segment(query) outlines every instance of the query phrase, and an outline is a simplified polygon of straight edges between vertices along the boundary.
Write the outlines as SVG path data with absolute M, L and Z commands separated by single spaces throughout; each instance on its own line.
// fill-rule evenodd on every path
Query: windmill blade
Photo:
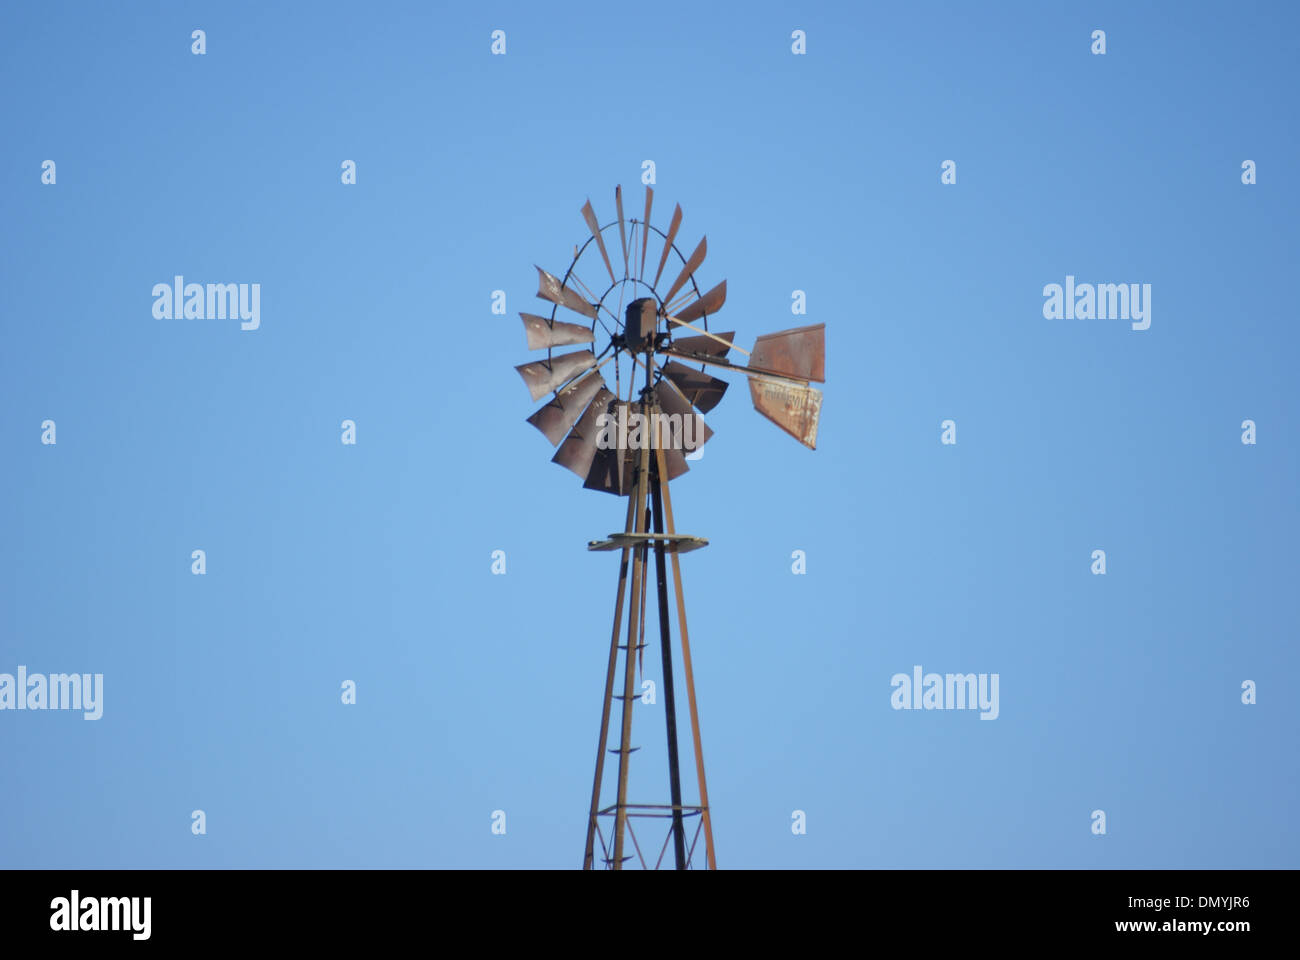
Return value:
M 619 226 L 622 252 L 624 261 L 625 277 L 628 275 L 628 248 L 626 235 L 621 192 L 621 184 L 616 189 L 615 195 L 617 218 Z
M 653 187 L 647 185 L 642 235 L 642 248 L 640 268 L 638 278 L 643 280 L 645 272 L 645 265 L 650 227 L 650 221 L 653 198 Z
M 673 249 L 674 240 L 681 222 L 682 216 L 681 208 L 678 203 L 675 208 L 666 237 L 664 247 L 652 287 L 657 287 L 669 253 Z M 664 302 L 668 302 L 666 297 Z
M 758 337 L 750 357 L 750 366 L 757 371 L 804 381 L 824 382 L 824 360 L 825 356 L 824 323 L 810 326 L 794 328 Z
M 674 361 L 670 361 L 662 367 L 662 373 L 676 385 L 684 397 L 689 401 L 702 413 L 708 413 L 720 402 L 729 384 L 704 372 Z
M 525 329 L 528 349 L 532 350 L 545 348 L 594 342 L 594 336 L 591 329 L 582 325 L 560 321 L 552 321 L 536 315 L 520 312 Z
M 600 230 L 594 210 L 589 199 L 588 199 L 581 211 L 583 217 L 593 237 L 597 243 L 600 252 L 609 273 L 612 283 L 616 281 L 614 273 Z
M 670 303 L 674 296 L 689 279 L 705 258 L 707 251 L 707 237 L 703 237 L 697 246 L 685 263 L 678 277 L 663 299 L 664 304 Z
M 750 377 L 749 382 L 753 407 L 761 414 L 811 449 L 815 449 L 823 393 L 814 388 Z
M 627 455 L 629 451 L 621 451 L 614 449 L 597 449 L 589 472 L 583 484 L 584 488 L 610 493 L 620 497 L 629 494 L 633 482 L 634 461 Z
M 636 467 L 636 459 L 631 454 L 640 452 L 628 449 L 623 445 L 625 440 L 618 426 L 611 426 L 616 441 L 611 445 L 603 447 L 596 442 L 591 466 L 584 482 L 584 488 L 602 491 L 621 496 L 629 493 L 633 483 L 633 473 Z M 632 404 L 627 401 L 617 400 L 605 411 L 626 426 L 630 417 Z M 597 441 L 601 431 L 597 430 Z
M 726 280 L 723 281 L 683 309 L 676 311 L 675 315 L 680 321 L 690 322 L 698 319 L 706 314 L 713 315 L 724 305 L 726 298 Z
M 724 358 L 733 344 L 735 335 L 734 331 L 713 335 L 704 335 L 687 337 L 673 340 L 666 352 L 689 358 L 697 355 L 707 357 Z
M 708 426 L 703 417 L 695 411 L 688 399 L 677 389 L 670 379 L 662 379 L 656 391 L 657 402 L 661 412 L 677 418 L 677 422 L 681 425 L 680 448 L 689 452 L 699 449 L 713 436 L 713 431 Z M 670 448 L 672 444 L 666 441 L 663 447 Z
M 539 273 L 539 288 L 537 296 L 574 311 L 591 319 L 595 319 L 598 311 L 597 305 L 585 301 L 576 291 L 564 287 L 558 278 L 539 267 L 535 267 Z
M 666 479 L 670 482 L 690 470 L 684 451 L 679 448 L 670 448 L 662 450 L 668 475 Z M 652 457 L 652 466 L 654 461 Z
M 598 391 L 606 386 L 604 380 L 598 370 L 594 370 L 564 388 L 548 403 L 528 418 L 528 422 L 537 427 L 554 446 L 558 446 L 569 430 L 577 421 Z
M 593 460 L 597 452 L 597 443 L 602 426 L 598 423 L 601 414 L 608 413 L 617 397 L 602 385 L 573 429 L 561 444 L 551 461 L 563 466 L 585 480 L 590 474 Z
M 548 360 L 542 360 L 524 364 L 515 367 L 530 390 L 531 397 L 535 401 L 564 384 L 575 376 L 596 365 L 596 358 L 591 350 L 583 350 L 553 356 Z

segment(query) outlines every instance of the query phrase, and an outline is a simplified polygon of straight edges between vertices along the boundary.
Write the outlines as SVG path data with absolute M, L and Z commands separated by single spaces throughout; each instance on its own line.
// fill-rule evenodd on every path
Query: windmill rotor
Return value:
M 625 219 L 621 187 L 615 190 L 616 218 L 601 226 L 590 198 L 580 209 L 588 234 L 562 276 L 538 267 L 538 297 L 550 305 L 550 317 L 521 312 L 528 349 L 546 351 L 546 358 L 516 366 L 535 401 L 552 394 L 551 400 L 527 419 L 565 453 L 553 459 L 576 473 L 581 465 L 589 472 L 582 478 L 586 487 L 624 495 L 630 487 L 613 481 L 619 476 L 613 457 L 596 455 L 599 414 L 617 412 L 603 393 L 633 401 L 639 374 L 648 372 L 651 387 L 669 380 L 700 416 L 713 410 L 722 400 L 730 383 L 716 374 L 729 371 L 747 375 L 753 408 L 804 445 L 815 449 L 823 394 L 810 383 L 824 381 L 824 323 L 759 336 L 750 351 L 738 347 L 734 332 L 719 334 L 709 330 L 709 322 L 727 303 L 726 279 L 702 293 L 696 277 L 707 256 L 707 238 L 702 238 L 687 256 L 675 243 L 683 220 L 680 204 L 675 207 L 666 233 L 649 223 L 655 191 L 647 186 L 643 219 Z M 661 244 L 653 279 L 645 277 L 653 244 Z M 610 284 L 600 291 L 586 285 L 586 279 L 606 276 Z M 611 387 L 602 369 L 612 363 L 615 383 Z M 580 275 L 578 267 L 590 249 L 598 253 L 598 260 L 588 257 Z M 594 418 L 583 416 L 598 398 L 600 406 Z M 727 358 L 733 349 L 747 358 L 742 363 Z M 590 326 L 574 321 L 586 317 Z

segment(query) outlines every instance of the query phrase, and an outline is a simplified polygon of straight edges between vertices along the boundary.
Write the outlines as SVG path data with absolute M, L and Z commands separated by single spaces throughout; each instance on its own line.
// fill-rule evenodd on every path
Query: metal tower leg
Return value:
M 599 804 L 612 702 L 614 698 L 614 685 L 619 647 L 619 639 L 631 548 L 625 547 L 622 552 L 606 681 L 591 803 L 587 833 L 583 869 L 594 868 L 594 844 L 597 831 Z M 635 523 L 634 512 L 637 500 L 630 492 L 625 532 L 633 532 Z
M 716 863 L 699 722 L 693 677 L 681 574 L 678 554 L 675 549 L 672 553 L 672 565 L 683 659 L 684 678 L 686 683 L 699 788 L 702 823 L 705 836 L 708 869 L 716 869 Z M 657 461 L 666 523 L 666 533 L 674 536 L 675 530 L 665 459 L 662 450 L 656 450 Z
M 636 656 L 635 652 L 638 639 L 638 609 L 645 569 L 646 547 L 642 543 L 634 548 L 633 561 L 632 596 L 634 601 L 630 608 L 627 638 L 625 677 L 622 711 L 622 725 L 619 753 L 619 767 L 613 859 L 613 869 L 621 869 L 627 820 L 627 792 L 631 746 L 631 733 Z M 632 493 L 635 513 L 636 533 L 645 533 L 645 499 L 648 488 L 650 445 L 642 442 L 638 475 Z M 648 412 L 648 405 L 643 401 L 640 408 L 643 416 Z
M 667 595 L 667 579 L 665 567 L 665 546 L 663 540 L 656 540 L 654 548 L 656 572 L 659 629 L 662 655 L 662 677 L 667 734 L 667 743 L 672 811 L 672 827 L 676 870 L 685 870 L 686 861 L 675 705 L 674 683 Z M 657 455 L 651 471 L 651 493 L 653 512 L 653 529 L 655 533 L 664 533 L 661 487 L 663 481 L 660 474 L 662 457 Z

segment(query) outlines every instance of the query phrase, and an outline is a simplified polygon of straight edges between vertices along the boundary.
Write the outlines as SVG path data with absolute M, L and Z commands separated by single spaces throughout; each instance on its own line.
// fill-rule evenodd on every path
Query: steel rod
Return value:
M 689 329 L 697 333 L 708 337 L 731 348 L 735 349 L 739 352 L 747 356 L 751 355 L 750 351 L 745 350 L 734 343 L 718 335 L 689 323 L 669 314 L 664 318 L 668 321 L 679 326 Z
M 686 866 L 684 829 L 680 807 L 682 803 L 675 708 L 674 678 L 672 661 L 664 542 L 660 540 L 654 544 L 659 626 L 662 656 L 662 677 L 666 726 L 671 798 L 673 809 L 672 829 L 676 869 L 684 870 Z M 657 455 L 650 476 L 654 532 L 664 534 L 664 524 L 659 459 Z
M 691 659 L 679 558 L 675 550 L 672 554 L 672 566 L 683 658 L 684 679 L 686 683 L 700 796 L 701 824 L 705 834 L 707 863 L 709 869 L 716 869 L 716 864 L 701 738 Z M 662 493 L 666 526 L 666 532 L 672 536 L 675 532 L 669 485 L 666 479 L 661 479 L 660 485 Z M 656 450 L 657 460 L 661 478 L 668 477 L 663 450 Z

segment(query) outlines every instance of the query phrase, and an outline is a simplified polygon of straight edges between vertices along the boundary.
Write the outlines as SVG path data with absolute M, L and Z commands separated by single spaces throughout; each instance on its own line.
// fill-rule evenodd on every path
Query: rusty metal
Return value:
M 675 311 L 675 316 L 681 321 L 692 322 L 706 315 L 713 315 L 726 303 L 727 281 L 723 280 L 698 299 L 691 302 L 683 308 Z
M 624 277 L 628 277 L 628 247 L 625 229 L 621 189 L 621 185 L 616 187 L 615 195 L 617 219 L 619 227 L 621 246 L 624 262 Z
M 598 371 L 592 371 L 558 392 L 552 400 L 528 418 L 528 422 L 538 428 L 554 446 L 558 446 L 600 390 L 605 388 L 604 379 Z
M 609 274 L 612 283 L 617 282 L 601 233 L 595 213 L 589 198 L 582 209 L 581 213 L 590 231 L 598 246 L 599 251 Z
M 621 869 L 623 858 L 623 838 L 626 827 L 628 778 L 632 720 L 635 658 L 633 654 L 633 645 L 637 639 L 637 607 L 632 605 L 627 632 L 627 645 L 625 660 L 625 681 L 619 756 L 616 820 L 613 857 L 615 869 Z M 636 533 L 645 533 L 643 504 L 649 478 L 649 445 L 643 444 L 640 450 L 639 467 L 633 493 L 636 504 Z M 640 595 L 647 551 L 645 544 L 633 548 L 632 597 Z M 642 403 L 642 414 L 647 413 L 646 405 Z M 647 371 L 647 382 L 651 374 Z
M 688 399 L 682 395 L 670 379 L 661 382 L 656 396 L 663 412 L 677 417 L 682 424 L 683 429 L 682 448 L 690 452 L 700 448 L 713 436 L 713 431 L 708 426 L 703 417 L 696 413 Z M 690 444 L 686 442 L 687 418 L 692 418 L 690 429 Z M 675 479 L 675 475 L 668 471 L 664 473 L 671 479 Z
M 593 833 L 599 832 L 598 815 L 600 792 L 602 786 L 605 755 L 616 673 L 623 602 L 626 590 L 630 547 L 623 547 L 616 598 L 616 602 L 607 671 L 600 732 L 597 750 L 594 780 L 584 858 L 584 870 L 593 868 L 594 840 Z M 634 528 L 634 500 L 629 498 L 625 530 L 630 533 Z M 600 842 L 604 849 L 603 835 Z
M 670 794 L 673 811 L 672 832 L 676 870 L 686 870 L 685 837 L 681 810 L 682 800 L 679 765 L 676 714 L 665 564 L 665 544 L 662 538 L 656 540 L 653 546 L 656 570 L 656 589 L 662 665 L 662 678 L 666 723 L 667 751 L 670 781 Z M 661 448 L 655 447 L 659 453 L 651 464 L 650 480 L 653 523 L 652 529 L 659 534 L 664 535 L 662 488 L 665 481 L 660 479 L 668 472 Z
M 658 550 L 661 546 L 672 553 L 685 553 L 708 546 L 709 541 L 704 538 L 680 534 L 669 535 L 659 531 L 647 533 L 634 533 L 610 534 L 606 540 L 588 541 L 588 551 L 610 551 L 644 543 L 652 544 Z
M 724 358 L 729 350 L 734 345 L 735 331 L 717 334 L 710 333 L 702 335 L 674 338 L 666 352 L 685 358 L 697 355 L 713 358 Z
M 526 332 L 528 349 L 533 350 L 594 342 L 594 335 L 590 327 L 561 321 L 552 321 L 536 315 L 520 312 Z
M 702 413 L 708 413 L 720 402 L 730 383 L 675 361 L 669 361 L 661 368 L 664 376 L 670 379 L 687 399 Z
M 645 263 L 648 246 L 650 227 L 650 222 L 653 198 L 653 187 L 647 185 L 642 234 L 642 247 L 640 268 L 638 274 L 638 279 L 644 279 L 645 269 Z
M 584 488 L 601 491 L 618 496 L 628 495 L 632 487 L 634 470 L 632 459 L 626 455 L 626 451 L 611 449 L 597 449 L 593 458 L 592 465 L 584 483 Z
M 702 823 L 705 834 L 707 865 L 709 869 L 716 869 L 716 863 L 698 713 L 681 575 L 678 555 L 675 551 L 672 555 L 672 567 L 679 628 L 679 638 L 682 646 L 684 678 L 686 683 L 699 790 Z M 671 535 L 676 532 L 668 483 L 662 483 L 661 490 L 663 500 L 666 532 Z M 659 451 L 662 473 L 662 451 Z
M 653 297 L 635 299 L 627 306 L 624 324 L 624 333 L 625 347 L 634 354 L 642 352 L 653 340 L 657 327 L 657 303 Z
M 554 462 L 567 468 L 585 480 L 591 472 L 592 462 L 597 451 L 597 444 L 601 427 L 598 422 L 601 414 L 609 412 L 616 398 L 607 388 L 602 387 L 552 458 Z
M 671 220 L 668 232 L 665 238 L 665 243 L 654 281 L 649 285 L 653 288 L 657 288 L 659 280 L 667 260 L 669 252 L 673 249 L 675 237 L 679 229 L 682 218 L 682 212 L 679 203 L 675 208 Z M 665 301 L 670 298 L 664 297 Z
M 824 323 L 809 326 L 794 328 L 758 337 L 750 357 L 749 366 L 754 369 L 800 380 L 824 382 L 824 360 L 825 356 Z
M 596 358 L 590 349 L 552 356 L 549 360 L 541 360 L 519 365 L 515 368 L 520 374 L 531 393 L 533 400 L 538 400 L 547 393 L 561 387 L 572 378 L 596 365 Z
M 562 285 L 561 281 L 552 274 L 535 265 L 539 275 L 539 288 L 536 296 L 565 307 L 591 319 L 595 319 L 598 314 L 598 307 L 584 299 L 575 291 Z
M 813 388 L 758 379 L 751 377 L 749 381 L 753 406 L 761 414 L 809 448 L 815 449 L 821 408 L 822 392 Z
M 668 449 L 665 452 L 668 463 L 668 479 L 673 480 L 690 470 L 685 454 L 682 449 Z
M 703 237 L 683 267 L 677 278 L 663 298 L 665 304 L 671 302 L 674 296 L 692 277 L 695 271 L 703 261 L 707 253 L 707 237 Z

